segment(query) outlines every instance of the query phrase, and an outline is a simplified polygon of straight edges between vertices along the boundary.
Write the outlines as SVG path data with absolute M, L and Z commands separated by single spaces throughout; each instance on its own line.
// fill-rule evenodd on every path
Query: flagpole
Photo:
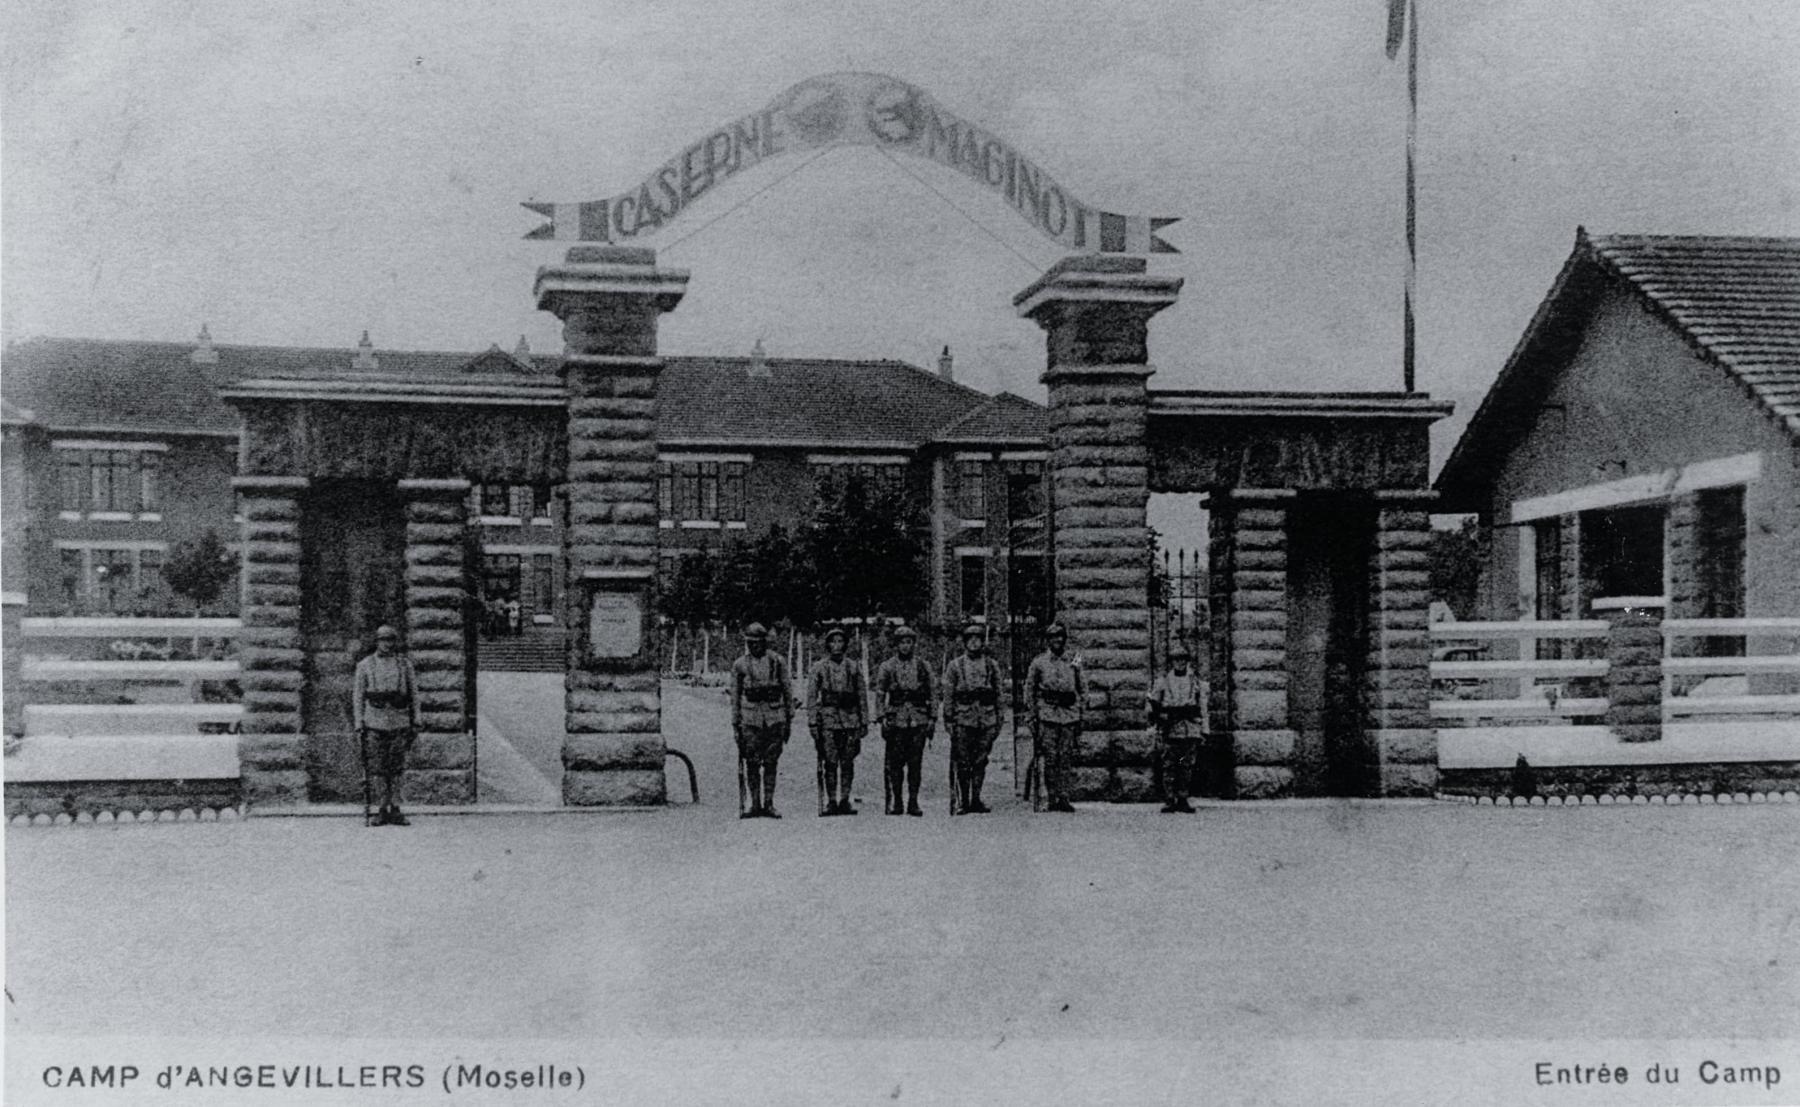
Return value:
M 1405 228 L 1407 255 L 1404 300 L 1403 368 L 1404 390 L 1408 393 L 1416 392 L 1416 345 L 1414 308 L 1417 268 L 1416 227 L 1416 156 L 1418 101 L 1419 9 L 1422 0 L 1412 0 L 1407 4 L 1408 94 L 1408 111 L 1406 145 L 1406 195 Z

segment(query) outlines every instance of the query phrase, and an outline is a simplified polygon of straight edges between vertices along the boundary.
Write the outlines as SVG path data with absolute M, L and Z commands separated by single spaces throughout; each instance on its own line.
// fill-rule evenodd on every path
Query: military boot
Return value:
M 854 777 L 854 762 L 846 761 L 842 765 L 840 771 L 840 781 L 841 799 L 839 805 L 839 811 L 841 815 L 854 816 L 859 814 L 852 802 L 852 788 Z
M 744 766 L 744 786 L 746 807 L 740 813 L 740 819 L 747 819 L 761 817 L 761 774 L 758 766 L 746 762 Z
M 773 803 L 776 784 L 776 770 L 774 765 L 768 765 L 761 768 L 762 801 L 759 813 L 761 817 L 778 819 L 782 817 L 775 808 Z
M 969 795 L 968 812 L 977 814 L 990 813 L 990 808 L 982 801 L 981 794 L 985 778 L 986 766 L 982 766 L 975 769 L 971 775 Z

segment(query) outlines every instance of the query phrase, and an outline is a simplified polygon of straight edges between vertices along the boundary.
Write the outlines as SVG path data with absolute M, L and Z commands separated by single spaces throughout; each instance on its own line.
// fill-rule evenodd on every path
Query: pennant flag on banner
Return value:
M 572 204 L 527 202 L 523 206 L 549 221 L 525 235 L 527 239 L 621 242 L 661 229 L 719 183 L 746 169 L 783 154 L 840 145 L 861 145 L 914 154 L 959 172 L 998 197 L 1042 233 L 1072 250 L 1114 254 L 1178 253 L 1155 233 L 1179 220 L 1174 217 L 1129 216 L 1101 210 L 1078 199 L 1009 143 L 942 107 L 923 90 L 894 78 L 872 73 L 838 73 L 807 79 L 784 92 L 767 106 L 721 126 L 662 165 L 637 186 L 602 200 Z

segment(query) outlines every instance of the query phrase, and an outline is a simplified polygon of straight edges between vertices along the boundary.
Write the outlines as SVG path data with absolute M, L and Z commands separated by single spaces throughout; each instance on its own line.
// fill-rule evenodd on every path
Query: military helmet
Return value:
M 389 639 L 398 641 L 400 636 L 396 628 L 388 624 L 383 624 L 377 628 L 374 636 L 377 641 L 384 639 Z
M 971 637 L 980 638 L 985 640 L 987 633 L 986 627 L 982 624 L 978 623 L 969 623 L 964 628 L 962 632 L 962 637 L 965 641 Z
M 1183 645 L 1179 643 L 1173 643 L 1168 650 L 1168 657 L 1170 661 L 1179 660 L 1190 660 L 1192 656 L 1191 652 Z
M 825 632 L 824 641 L 828 642 L 835 637 L 847 639 L 848 635 L 845 629 L 840 626 L 832 626 Z
M 743 636 L 746 640 L 766 640 L 768 636 L 767 628 L 759 622 L 752 622 L 744 629 Z
M 896 639 L 917 639 L 918 635 L 916 630 L 910 626 L 902 625 L 893 632 Z
M 1068 637 L 1066 629 L 1060 622 L 1053 622 L 1046 629 L 1044 633 L 1046 639 L 1048 639 L 1060 637 L 1064 639 Z

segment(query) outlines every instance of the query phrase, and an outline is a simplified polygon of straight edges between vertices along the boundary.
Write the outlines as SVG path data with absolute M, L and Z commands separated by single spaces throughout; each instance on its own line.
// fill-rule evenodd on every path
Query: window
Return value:
M 136 591 L 134 576 L 134 552 L 127 549 L 97 549 L 90 551 L 92 570 L 90 579 L 91 599 L 95 610 L 106 612 L 123 612 L 129 610 Z
M 1745 545 L 1746 525 L 1743 487 L 1704 490 L 1697 497 L 1695 568 L 1698 603 L 1697 617 L 1731 619 L 1745 617 Z M 1707 656 L 1742 656 L 1746 640 L 1740 635 L 1700 638 L 1700 651 Z
M 159 502 L 160 451 L 138 449 L 92 449 L 59 447 L 59 497 L 61 510 L 79 512 L 144 512 L 157 510 Z
M 719 522 L 743 522 L 745 518 L 745 490 L 747 463 L 740 461 L 716 461 L 664 461 L 661 467 L 658 492 L 660 515 L 665 520 Z
M 548 615 L 554 611 L 554 559 L 552 554 L 533 554 L 532 559 L 532 606 L 535 613 Z
M 70 610 L 79 610 L 84 602 L 84 550 L 66 548 L 60 550 L 61 580 L 64 602 Z
M 1016 523 L 1039 518 L 1047 514 L 1044 492 L 1043 463 L 1038 461 L 1006 461 L 1005 466 L 1007 489 L 1007 504 L 1009 521 Z
M 505 518 L 514 516 L 510 486 L 503 483 L 483 483 L 480 488 L 478 512 L 480 516 Z
M 675 482 L 676 518 L 687 520 L 699 519 L 700 491 L 699 465 L 692 463 L 680 463 L 675 466 Z
M 964 617 L 986 616 L 986 557 L 965 555 L 959 558 L 961 606 Z
M 1589 585 L 1583 592 L 1591 597 L 1661 596 L 1664 590 L 1663 571 L 1664 524 L 1665 508 L 1659 504 L 1582 512 L 1580 520 L 1580 560 L 1583 579 Z
M 156 452 L 143 452 L 138 455 L 138 509 L 146 512 L 155 511 L 159 509 L 158 480 L 160 469 L 160 454 Z
M 1533 614 L 1539 620 L 1554 620 L 1561 617 L 1564 585 L 1563 574 L 1563 529 L 1559 520 L 1549 519 L 1534 524 L 1535 541 L 1536 608 Z
M 745 486 L 746 466 L 741 462 L 727 462 L 724 466 L 724 482 L 722 492 L 722 504 L 723 518 L 729 522 L 745 522 Z
M 140 592 L 150 592 L 156 590 L 161 585 L 161 573 L 162 551 L 153 549 L 139 550 L 137 587 Z
M 958 512 L 960 518 L 971 520 L 986 520 L 986 463 L 979 460 L 965 460 L 958 462 L 957 469 Z
M 843 461 L 813 461 L 812 468 L 816 504 L 822 504 L 843 495 L 852 481 L 856 482 L 865 498 L 872 500 L 902 494 L 906 491 L 906 468 L 903 461 L 862 462 L 847 459 Z
M 69 610 L 84 613 L 124 614 L 141 613 L 160 589 L 163 552 L 160 548 L 132 546 L 63 547 L 59 551 L 60 584 L 63 602 Z
M 547 484 L 534 484 L 529 487 L 530 517 L 534 520 L 542 520 L 552 518 L 552 487 Z

